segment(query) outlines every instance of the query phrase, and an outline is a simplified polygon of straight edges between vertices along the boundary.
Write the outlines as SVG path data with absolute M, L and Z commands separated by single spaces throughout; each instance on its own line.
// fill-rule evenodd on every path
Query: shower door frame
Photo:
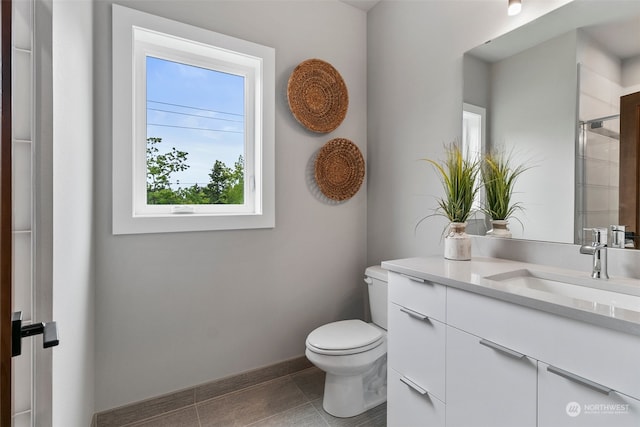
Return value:
M 619 202 L 620 206 L 619 223 L 628 226 L 627 231 L 633 231 L 636 236 L 640 233 L 640 121 L 640 91 L 620 97 L 620 183 Z M 638 249 L 638 238 L 634 242 L 634 246 Z

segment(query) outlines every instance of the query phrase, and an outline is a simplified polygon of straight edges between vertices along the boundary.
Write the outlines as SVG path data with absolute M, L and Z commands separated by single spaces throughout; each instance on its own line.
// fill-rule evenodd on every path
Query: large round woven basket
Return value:
M 330 63 L 317 59 L 309 59 L 299 64 L 292 73 L 288 81 L 287 96 L 290 109 L 296 120 L 309 130 L 320 133 L 327 133 L 337 128 L 345 118 L 348 107 L 348 94 L 346 85 L 340 74 Z
M 318 186 L 322 193 L 327 197 L 334 200 L 340 201 L 348 199 L 355 195 L 359 189 L 363 181 L 365 174 L 365 161 L 360 151 L 356 145 L 348 139 L 340 138 L 336 138 L 326 143 L 320 150 L 315 161 L 315 179 Z

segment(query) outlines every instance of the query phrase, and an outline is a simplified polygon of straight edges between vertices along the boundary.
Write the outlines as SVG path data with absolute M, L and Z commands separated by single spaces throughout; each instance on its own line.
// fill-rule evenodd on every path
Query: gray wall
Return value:
M 490 75 L 491 67 L 489 63 L 470 55 L 465 55 L 463 61 L 464 61 L 463 70 L 463 101 L 467 103 L 487 109 L 487 115 L 490 116 L 491 84 L 491 80 Z M 486 120 L 488 124 L 489 116 Z M 490 140 L 489 136 L 486 137 Z
M 111 1 L 95 2 L 94 27 L 95 34 L 96 206 L 96 410 L 99 411 L 303 355 L 306 334 L 325 322 L 363 316 L 363 272 L 366 265 L 366 183 L 352 200 L 334 206 L 318 199 L 307 185 L 308 165 L 315 152 L 332 137 L 347 137 L 356 143 L 366 157 L 366 13 L 338 1 L 159 1 L 117 2 L 123 5 L 276 48 L 276 229 L 257 230 L 112 236 L 111 231 Z M 338 129 L 326 136 L 308 132 L 293 119 L 286 102 L 286 83 L 296 64 L 313 57 L 331 62 L 343 76 L 348 87 L 350 104 L 346 119 Z
M 625 94 L 628 94 L 640 91 L 640 55 L 631 58 L 625 59 L 622 63 L 622 84 L 625 89 Z
M 515 214 L 521 221 L 522 227 L 513 220 L 510 227 L 515 238 L 573 243 L 574 231 L 575 167 L 575 146 L 577 114 L 577 34 L 572 31 L 493 64 L 491 74 L 491 117 L 489 127 L 491 131 L 491 144 L 511 156 L 516 164 L 525 164 L 531 168 L 519 177 L 515 187 L 514 201 L 522 203 L 524 210 Z

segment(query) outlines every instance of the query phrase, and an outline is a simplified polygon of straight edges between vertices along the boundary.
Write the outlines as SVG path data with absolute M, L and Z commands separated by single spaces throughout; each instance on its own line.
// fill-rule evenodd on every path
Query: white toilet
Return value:
M 378 266 L 367 267 L 365 274 L 365 281 L 368 285 L 369 301 L 373 323 L 366 323 L 360 320 L 347 320 L 330 323 L 313 330 L 306 339 L 306 357 L 316 366 L 326 372 L 323 405 L 326 412 L 337 417 L 353 417 L 386 401 L 386 362 L 387 344 L 386 340 L 387 318 L 387 271 Z

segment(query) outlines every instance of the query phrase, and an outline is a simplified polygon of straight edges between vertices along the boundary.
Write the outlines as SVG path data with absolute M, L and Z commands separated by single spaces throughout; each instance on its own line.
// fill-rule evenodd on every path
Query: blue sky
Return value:
M 160 152 L 169 151 L 172 147 L 188 153 L 188 163 L 190 167 L 186 171 L 175 173 L 172 177 L 172 181 L 179 180 L 180 186 L 187 187 L 197 183 L 205 186 L 209 180 L 209 173 L 215 161 L 220 160 L 230 167 L 244 152 L 244 77 L 215 71 L 151 57 L 147 57 L 147 137 L 158 137 L 163 139 L 159 146 Z

